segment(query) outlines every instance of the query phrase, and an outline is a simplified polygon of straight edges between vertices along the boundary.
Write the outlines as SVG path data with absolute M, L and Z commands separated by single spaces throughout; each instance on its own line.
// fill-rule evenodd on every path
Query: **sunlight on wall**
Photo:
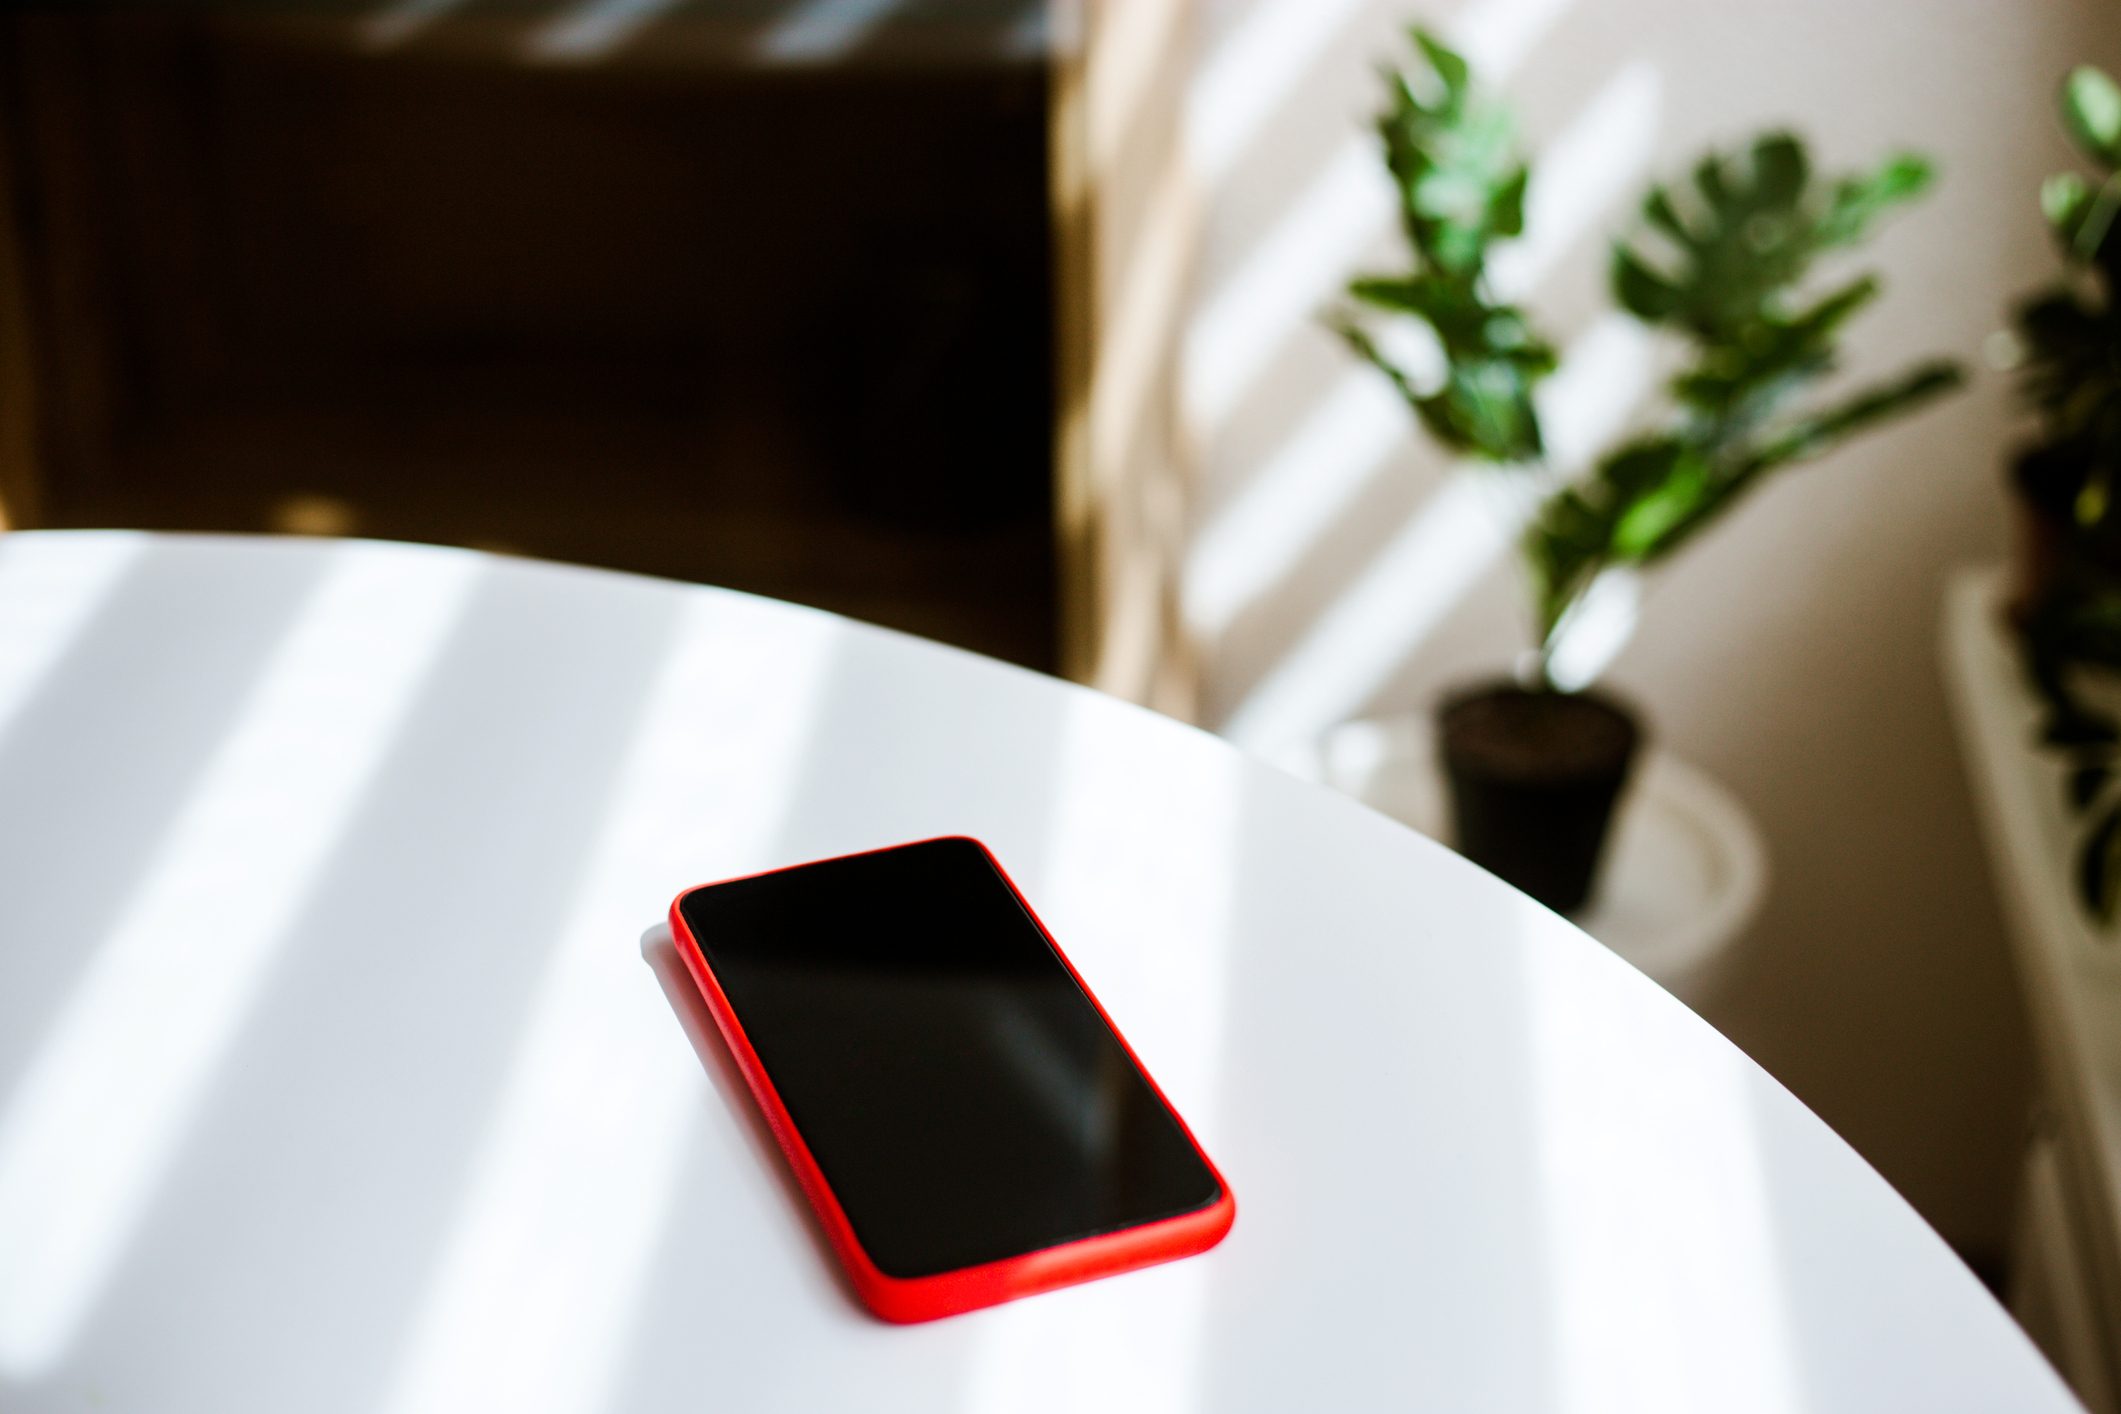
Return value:
M 800 0 L 760 26 L 749 46 L 751 58 L 771 65 L 821 65 L 843 61 L 904 6 L 904 0 Z M 682 0 L 593 0 L 538 29 L 524 46 L 530 57 L 549 61 L 584 62 L 605 57 L 629 43 L 654 22 L 679 8 Z M 1035 47 L 1045 35 L 1042 23 L 1028 25 L 1022 16 L 1000 35 L 998 46 L 1005 51 L 1028 43 Z
M 1232 930 L 1239 809 L 1237 778 L 1216 755 L 1191 743 L 1179 751 L 1158 730 L 1099 731 L 1083 717 L 1111 711 L 1105 702 L 1074 696 L 1054 772 L 1061 791 L 1036 901 L 1040 912 L 1202 1144 L 1213 1155 L 1228 946 Z M 1199 1406 L 1202 1340 L 1214 1268 L 1212 1260 L 1177 1263 L 983 1313 L 963 1405 L 968 1414 L 1036 1414 L 1072 1410 L 1177 1414 Z M 1167 798 L 1199 803 L 1198 828 L 1176 833 L 1156 828 L 1138 803 L 1146 782 Z
M 1604 314 L 1562 351 L 1562 368 L 1543 386 L 1539 407 L 1551 457 L 1565 473 L 1587 462 L 1627 427 L 1656 372 L 1657 339 L 1646 326 L 1615 310 Z
M 1067 16 L 1049 14 L 1048 0 L 1026 0 L 1015 19 L 1009 22 L 1002 32 L 999 49 L 1002 56 L 1018 59 L 1033 59 L 1054 50 L 1067 40 Z
M 316 871 L 327 857 L 464 606 L 478 565 L 467 555 L 351 543 L 331 551 L 332 570 L 264 671 L 109 936 L 93 945 L 93 959 L 0 1115 L 0 1369 L 26 1380 L 58 1361 L 99 1294 L 152 1194 Z
M 1397 450 L 1418 434 L 1409 411 L 1375 370 L 1350 359 L 1325 394 L 1247 480 L 1244 491 L 1200 528 L 1187 556 L 1184 591 L 1187 621 L 1194 634 L 1212 641 L 1256 601 L 1285 581 Z M 1528 197 L 1528 238 L 1498 253 L 1494 283 L 1506 297 L 1525 299 L 1648 161 L 1659 107 L 1659 80 L 1653 67 L 1637 62 L 1608 81 L 1553 143 L 1548 144 Z
M 1555 137 L 1539 145 L 1533 159 L 1533 178 L 1528 192 L 1524 236 L 1496 250 L 1491 272 L 1495 288 L 1507 299 L 1526 300 L 1569 250 L 1594 231 L 1642 176 L 1653 152 L 1662 104 L 1662 82 L 1654 65 L 1638 59 L 1608 78 Z
M 1443 25 L 1445 36 L 1490 82 L 1501 83 L 1513 72 L 1569 9 L 1576 0 L 1475 0 Z
M 1353 586 L 1329 607 L 1227 718 L 1220 730 L 1233 741 L 1257 749 L 1274 749 L 1352 714 L 1407 653 L 1429 634 L 1509 542 L 1512 527 L 1477 476 L 1451 478 L 1394 537 Z
M 146 537 L 130 532 L 79 533 L 63 538 L 11 535 L 0 538 L 0 738 L 32 697 L 53 665 L 139 557 Z
M 1450 478 L 1235 709 L 1220 729 L 1227 737 L 1251 747 L 1270 750 L 1322 729 L 1359 708 L 1464 596 L 1519 532 L 1532 502 L 1498 494 L 1513 473 L 1475 467 Z M 1650 381 L 1653 363 L 1650 336 L 1638 325 L 1621 315 L 1607 315 L 1564 352 L 1561 371 L 1549 382 L 1541 407 L 1556 465 L 1571 468 L 1620 428 Z
M 1586 593 L 1563 619 L 1547 665 L 1548 678 L 1558 687 L 1571 692 L 1588 688 L 1613 663 L 1632 636 L 1640 618 L 1642 580 L 1633 570 L 1610 570 L 1595 578 Z
M 579 890 L 545 969 L 502 1092 L 383 1408 L 393 1414 L 490 1408 L 521 1414 L 600 1408 L 635 1315 L 644 1278 L 675 1193 L 682 1143 L 701 1093 L 697 1066 L 671 1064 L 682 1042 L 665 998 L 641 963 L 638 937 L 652 910 L 690 885 L 767 866 L 802 765 L 839 625 L 824 616 L 763 615 L 755 606 L 702 592 L 696 596 L 654 689 Z
M 1754 1130 L 1754 1087 L 1769 1083 L 1719 1037 L 1668 1034 L 1707 1027 L 1674 1005 L 1626 1017 L 1597 1001 L 1613 989 L 1586 973 L 1626 966 L 1586 938 L 1525 938 L 1533 1083 L 1531 1096 L 1539 1137 L 1558 1408 L 1565 1414 L 1617 1414 L 1640 1409 L 1714 1409 L 1739 1414 L 1803 1408 L 1759 1140 Z
M 360 27 L 361 42 L 372 50 L 383 50 L 406 43 L 438 19 L 461 6 L 465 0 L 396 0 L 363 20 Z
M 1320 55 L 1363 9 L 1364 0 L 1310 0 L 1306 3 L 1256 3 L 1193 77 L 1186 117 L 1190 164 L 1198 179 L 1209 186 L 1223 179 L 1276 109 L 1300 83 Z
M 1182 315 L 1181 305 L 1188 291 L 1186 268 L 1194 237 L 1193 194 L 1182 182 L 1161 183 L 1141 222 L 1141 234 L 1126 254 L 1120 289 L 1112 303 L 1105 352 L 1093 369 L 1092 469 L 1109 473 L 1123 471 L 1152 404 L 1152 391 L 1164 386 L 1155 366 L 1169 354 L 1168 332 Z
M 845 56 L 898 7 L 898 0 L 802 0 L 778 16 L 759 38 L 756 47 L 763 58 L 784 63 L 827 63 Z
M 826 65 L 845 61 L 898 12 L 911 8 L 906 0 L 800 0 L 777 12 L 771 5 L 705 7 L 682 0 L 586 0 L 550 17 L 533 7 L 525 18 L 535 21 L 520 46 L 521 57 L 534 62 L 577 64 L 606 60 L 637 41 L 656 23 L 667 18 L 720 22 L 720 33 L 735 33 L 734 60 L 777 66 Z M 409 43 L 440 20 L 474 9 L 468 0 L 394 0 L 357 22 L 359 44 L 380 52 Z M 1026 0 L 1010 18 L 991 17 L 982 24 L 983 48 L 1004 59 L 1032 60 L 1047 52 L 1064 29 L 1065 16 L 1050 16 L 1046 0 Z M 507 16 L 485 8 L 473 18 L 490 20 Z
M 675 7 L 679 0 L 592 0 L 576 9 L 539 27 L 523 45 L 528 58 L 558 62 L 584 62 L 602 58 L 626 44 L 651 23 Z
M 1136 0 L 1116 4 L 1105 1 L 1099 15 L 1098 63 L 1087 79 L 1100 89 L 1096 100 L 1088 109 L 1088 160 L 1093 176 L 1113 175 L 1131 130 L 1155 94 L 1155 88 L 1164 77 L 1159 61 L 1171 46 L 1173 33 L 1182 18 L 1184 0 Z
M 1284 340 L 1309 322 L 1345 275 L 1388 225 L 1392 208 L 1388 178 L 1368 137 L 1356 136 L 1343 143 L 1226 281 L 1212 291 L 1196 314 L 1185 340 L 1185 403 L 1197 426 L 1211 430 L 1225 423 Z
M 1409 410 L 1386 381 L 1365 365 L 1345 369 L 1286 438 L 1270 452 L 1239 495 L 1197 529 L 1184 565 L 1182 592 L 1186 623 L 1198 639 L 1213 642 L 1250 607 L 1287 580 L 1412 433 Z

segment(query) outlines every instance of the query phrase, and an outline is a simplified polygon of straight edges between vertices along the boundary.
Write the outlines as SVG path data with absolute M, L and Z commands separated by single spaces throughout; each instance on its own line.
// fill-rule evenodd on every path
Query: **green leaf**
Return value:
M 1694 367 L 1675 378 L 1673 388 L 1680 400 L 1718 419 L 1723 434 L 1732 437 L 1761 421 L 1786 394 L 1832 368 L 1834 340 L 1842 325 L 1875 297 L 1880 287 L 1874 277 L 1862 275 L 1792 315 L 1775 314 L 1746 332 L 1743 339 L 1704 346 Z
M 1726 166 L 1728 159 L 1720 153 L 1712 152 L 1699 159 L 1692 175 L 1695 186 L 1711 206 L 1728 206 L 1732 201 L 1732 193 L 1726 182 Z
M 1467 60 L 1444 44 L 1430 31 L 1423 27 L 1417 26 L 1410 30 L 1410 37 L 1433 69 L 1454 102 L 1465 94 L 1470 86 L 1470 69 Z
M 1428 317 L 1428 304 L 1420 281 L 1413 278 L 1395 277 L 1359 277 L 1349 282 L 1346 288 L 1349 295 L 1367 304 L 1390 311 Z
M 1708 464 L 1681 447 L 1656 485 L 1645 489 L 1617 518 L 1612 537 L 1612 558 L 1619 562 L 1647 563 L 1661 556 L 1666 545 L 1688 524 L 1711 509 L 1718 497 Z
M 1550 495 L 1525 533 L 1523 548 L 1533 583 L 1539 642 L 1548 643 L 1571 605 L 1587 590 L 1602 564 L 1602 556 L 1610 538 L 1611 520 L 1574 488 L 1565 487 Z
M 2092 299 L 2075 287 L 2065 284 L 2026 300 L 2014 311 L 2015 327 L 2027 352 L 2018 377 L 2021 398 L 2041 415 L 2043 438 L 2052 466 L 2058 459 L 2084 465 L 2121 464 L 2121 311 L 2112 300 Z M 2121 247 L 2121 240 L 2109 239 L 2109 247 Z
M 1608 567 L 1630 564 L 1648 566 L 1670 555 L 1722 514 L 1775 465 L 1820 451 L 1873 421 L 1942 391 L 1958 379 L 1956 367 L 1940 363 L 1925 365 L 1892 382 L 1861 392 L 1832 408 L 1800 419 L 1763 447 L 1755 448 L 1744 437 L 1727 434 L 1722 423 L 1686 423 L 1677 431 L 1632 441 L 1606 457 L 1582 484 L 1558 491 L 1542 506 L 1525 543 L 1540 608 L 1542 633 L 1551 633 L 1577 597 Z M 1871 282 L 1860 280 L 1815 305 L 1814 315 L 1826 323 L 1868 298 Z
M 2016 311 L 2016 323 L 2028 342 L 2038 348 L 2086 346 L 2097 348 L 2105 342 L 2106 327 L 2099 311 L 2085 304 L 2072 290 L 2052 290 L 2035 295 L 2023 302 Z
M 1496 237 L 1513 237 L 1523 234 L 1525 201 L 1529 177 L 1529 168 L 1520 164 L 1495 193 L 1491 201 L 1490 230 Z
M 1512 462 L 1532 460 L 1542 453 L 1538 423 L 1530 401 L 1528 383 L 1511 363 L 1501 360 L 1455 362 L 1440 398 L 1472 448 L 1491 461 Z
M 1879 294 L 1877 278 L 1859 273 L 1814 296 L 1811 270 L 1818 258 L 1861 239 L 1884 212 L 1921 194 L 1934 178 L 1930 162 L 1916 154 L 1897 154 L 1870 170 L 1833 179 L 1816 175 L 1800 138 L 1770 131 L 1736 152 L 1709 152 L 1680 181 L 1650 188 L 1640 206 L 1640 228 L 1614 244 L 1609 271 L 1614 300 L 1631 314 L 1684 336 L 1692 355 L 1671 386 L 1680 407 L 1665 428 L 1615 449 L 1581 482 L 1547 498 L 1524 542 L 1544 632 L 1550 633 L 1605 568 L 1654 564 L 1691 540 L 1778 465 L 1814 455 L 1957 384 L 1957 367 L 1935 362 L 1821 408 L 1791 414 L 1786 410 L 1805 388 L 1834 370 L 1840 334 Z
M 2084 152 L 2110 170 L 2121 166 L 2121 86 L 2098 68 L 2087 65 L 2074 68 L 2065 80 L 2061 95 L 2061 113 L 2065 127 Z
M 1695 234 L 1673 206 L 1668 189 L 1661 185 L 1653 185 L 1645 197 L 1642 206 L 1642 214 L 1647 224 L 1663 233 L 1683 248 L 1695 244 Z
M 2066 247 L 2074 243 L 2077 228 L 2091 199 L 2090 187 L 2077 172 L 2062 172 L 2050 176 L 2041 184 L 2040 201 L 2042 212 Z
M 1375 124 L 1398 192 L 1401 222 L 1419 266 L 1470 281 L 1480 277 L 1490 244 L 1521 232 L 1526 171 L 1517 151 L 1515 123 L 1509 109 L 1475 89 L 1463 61 L 1428 34 L 1414 32 L 1430 72 L 1386 73 L 1388 103 Z M 1435 101 L 1424 101 L 1428 90 L 1437 90 Z
M 1757 198 L 1764 206 L 1793 207 L 1801 196 L 1809 178 L 1809 160 L 1802 143 L 1790 133 L 1772 133 L 1757 140 L 1752 151 L 1753 174 Z
M 1647 321 L 1672 325 L 1708 344 L 1742 345 L 1751 330 L 1784 317 L 1813 260 L 1825 250 L 1857 240 L 1880 211 L 1917 193 L 1929 179 L 1929 165 L 1917 156 L 1898 156 L 1872 172 L 1827 183 L 1815 177 L 1803 143 L 1791 133 L 1768 133 L 1740 153 L 1710 152 L 1694 165 L 1683 191 L 1657 186 L 1646 195 L 1641 208 L 1642 227 L 1656 237 L 1647 249 L 1634 238 L 1623 238 L 1612 262 L 1611 277 L 1616 302 Z
M 2072 507 L 2073 518 L 2079 526 L 2088 529 L 2098 526 L 2103 521 L 2112 502 L 2109 472 L 2102 466 L 2095 466 L 2082 485 Z
M 1873 198 L 1883 202 L 1898 202 L 1913 199 L 1926 191 L 1935 179 L 1935 166 L 1929 159 L 1919 153 L 1903 152 L 1890 157 L 1866 185 Z
M 2114 233 L 2117 214 L 2121 214 L 2121 176 L 2110 177 L 2096 190 L 2075 172 L 2054 173 L 2042 183 L 2040 195 L 2041 206 L 2066 258 L 2075 264 L 2101 260 L 2109 266 L 2110 283 L 2121 279 L 2121 259 L 2106 260 L 2108 239 Z M 2121 255 L 2121 245 L 2112 254 Z
M 1624 243 L 1613 246 L 1610 274 L 1614 298 L 1627 311 L 1646 323 L 1660 323 L 1672 317 L 1682 307 L 1683 295 L 1677 286 L 1654 271 Z
M 2067 173 L 2050 178 L 2041 191 L 2045 209 L 2051 200 L 2061 211 L 2061 218 L 2052 222 L 2066 258 L 2076 264 L 2096 263 L 2104 269 L 2109 290 L 2121 288 L 2121 240 L 2114 239 L 2121 230 L 2116 218 L 2121 215 L 2121 174 L 2111 175 L 2094 190 L 2078 181 L 2074 187 L 2069 180 L 2076 175 Z M 2077 188 L 2082 188 L 2082 199 L 2075 199 Z
M 1554 367 L 1551 349 L 1529 337 L 1515 311 L 1503 309 L 1487 315 L 1517 343 L 1507 351 L 1470 353 L 1464 350 L 1448 358 L 1443 383 L 1431 393 L 1416 388 L 1405 371 L 1379 348 L 1367 331 L 1346 316 L 1329 321 L 1330 325 L 1357 355 L 1384 373 L 1433 437 L 1452 450 L 1502 464 L 1535 459 L 1544 452 L 1531 390 Z M 1421 282 L 1355 281 L 1372 295 L 1421 305 L 1427 297 Z
M 1866 274 L 1856 278 L 1822 298 L 1811 307 L 1791 320 L 1788 327 L 1800 332 L 1807 340 L 1830 340 L 1852 316 L 1875 298 L 1882 288 L 1876 276 Z
M 1605 569 L 1619 563 L 1642 562 L 1660 552 L 1670 526 L 1697 513 L 1698 503 L 1714 494 L 1712 470 L 1680 439 L 1663 435 L 1626 443 L 1606 456 L 1581 484 L 1561 488 L 1543 502 L 1526 533 L 1523 547 L 1533 580 L 1542 643 L 1547 642 L 1571 607 Z
M 1484 174 L 1471 170 L 1432 166 L 1410 184 L 1413 207 L 1419 214 L 1445 227 L 1477 231 L 1496 193 Z
M 1819 222 L 1818 233 L 1820 245 L 1849 245 L 1865 237 L 1871 225 L 1891 208 L 1920 196 L 1934 181 L 1934 166 L 1919 154 L 1903 153 L 1894 155 L 1869 175 L 1845 179 L 1834 188 L 1826 213 Z
M 1752 470 L 1756 471 L 1820 454 L 1869 425 L 1905 411 L 1960 386 L 1964 374 L 1955 362 L 1939 360 L 1922 364 L 1896 380 L 1866 388 L 1825 411 L 1804 416 L 1788 426 L 1754 456 Z

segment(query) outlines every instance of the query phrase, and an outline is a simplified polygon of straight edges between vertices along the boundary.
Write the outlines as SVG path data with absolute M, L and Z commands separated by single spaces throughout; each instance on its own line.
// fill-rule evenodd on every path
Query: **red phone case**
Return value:
M 862 1303 L 879 1318 L 902 1324 L 930 1320 L 1199 1253 L 1219 1243 L 1234 1221 L 1236 1205 L 1226 1182 L 1013 881 L 983 843 L 966 837 L 960 837 L 979 847 L 1157 1097 L 1172 1112 L 1186 1138 L 1215 1179 L 1221 1196 L 1200 1210 L 979 1265 L 923 1277 L 901 1279 L 882 1272 L 864 1250 L 844 1210 L 787 1109 L 678 907 L 691 888 L 672 901 L 669 920 L 683 959 L 772 1132 Z M 780 868 L 738 878 L 785 872 Z M 840 857 L 886 852 L 883 848 Z

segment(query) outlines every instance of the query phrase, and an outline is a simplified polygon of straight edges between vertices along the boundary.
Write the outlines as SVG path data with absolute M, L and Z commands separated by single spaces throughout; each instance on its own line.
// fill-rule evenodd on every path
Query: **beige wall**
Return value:
M 1943 164 L 1942 187 L 1875 245 L 1888 296 L 1856 336 L 1855 361 L 1876 371 L 1932 351 L 1975 360 L 2010 296 L 2052 270 L 2033 196 L 2041 174 L 2066 160 L 2048 95 L 2066 65 L 2086 58 L 2121 66 L 2121 9 L 2107 0 L 1458 0 L 1228 0 L 1205 8 L 1190 119 L 1209 204 L 1187 372 L 1204 467 L 1186 595 L 1205 665 L 1205 716 L 1239 739 L 1266 746 L 1355 714 L 1425 704 L 1447 683 L 1506 667 L 1524 632 L 1514 565 L 1440 488 L 1444 463 L 1311 319 L 1343 270 L 1391 251 L 1382 180 L 1351 158 L 1374 95 L 1373 61 L 1395 51 L 1397 25 L 1419 15 L 1459 38 L 1500 73 L 1550 163 L 1535 171 L 1534 218 L 1550 235 L 1513 272 L 1557 335 L 1580 342 L 1562 415 L 1593 445 L 1655 375 L 1655 357 L 1623 326 L 1601 325 L 1603 245 L 1651 171 L 1668 172 L 1706 143 L 1787 121 L 1836 164 L 1920 145 Z M 1698 1006 L 1868 1156 L 1947 1236 L 1974 1251 L 2001 1247 L 2029 1088 L 2025 1037 L 1936 669 L 1937 593 L 1948 566 L 2001 554 L 1998 458 L 2014 420 L 2004 380 L 1983 371 L 1957 400 L 1774 484 L 1650 585 L 1639 631 L 1608 680 L 1645 706 L 1663 743 L 1726 781 L 1756 816 L 1772 852 L 1773 885 L 1761 919 Z

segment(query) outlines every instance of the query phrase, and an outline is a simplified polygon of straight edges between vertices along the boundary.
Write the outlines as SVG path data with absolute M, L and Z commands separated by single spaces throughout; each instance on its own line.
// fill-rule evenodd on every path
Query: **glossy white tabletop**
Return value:
M 455 552 L 376 545 L 51 534 L 0 537 L 0 1408 L 241 1414 L 245 1411 L 1082 1410 L 2041 1410 L 2073 1407 L 2039 1357 L 1951 1253 L 1847 1146 L 1704 1024 L 1587 936 L 1406 828 L 1156 716 L 1047 679 L 816 613 L 727 593 Z M 677 889 L 719 875 L 957 831 L 993 846 L 1229 1177 L 1240 1207 L 1232 1236 L 1206 1256 L 918 1328 L 880 1325 L 850 1303 L 667 948 L 650 930 Z

